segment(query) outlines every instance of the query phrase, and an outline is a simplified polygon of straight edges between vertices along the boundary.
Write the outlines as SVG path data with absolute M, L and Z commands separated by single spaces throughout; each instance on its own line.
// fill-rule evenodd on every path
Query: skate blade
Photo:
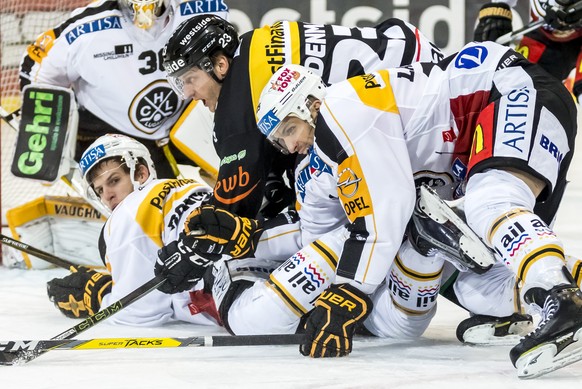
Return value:
M 564 349 L 556 356 L 557 349 L 556 345 L 552 343 L 546 344 L 536 348 L 519 358 L 516 362 L 516 367 L 518 371 L 518 377 L 524 379 L 529 379 L 536 378 L 574 363 L 582 359 L 582 342 L 579 342 L 582 336 L 582 329 L 579 329 L 574 335 L 572 339 L 573 342 Z
M 482 273 L 489 269 L 496 261 L 494 254 L 481 240 L 473 230 L 451 209 L 449 205 L 438 196 L 435 191 L 426 185 L 422 185 L 420 189 L 421 193 L 419 205 L 421 209 L 428 217 L 441 224 L 449 222 L 462 234 L 459 241 L 460 246 L 465 255 L 471 258 L 474 266 L 473 270 Z
M 508 334 L 495 336 L 496 325 L 491 323 L 475 326 L 468 329 L 463 333 L 463 343 L 466 344 L 478 346 L 513 346 L 517 345 L 524 335 L 530 331 L 532 327 L 532 322 L 519 322 L 512 324 Z

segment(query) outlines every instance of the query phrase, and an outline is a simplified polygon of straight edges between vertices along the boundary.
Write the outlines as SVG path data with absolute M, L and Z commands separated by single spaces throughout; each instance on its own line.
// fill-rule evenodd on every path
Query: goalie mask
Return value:
M 121 157 L 122 162 L 128 167 L 131 181 L 135 190 L 146 185 L 151 181 L 156 178 L 156 171 L 148 149 L 141 143 L 134 139 L 124 135 L 118 134 L 108 134 L 100 137 L 87 148 L 80 159 L 79 166 L 86 195 L 90 198 L 103 203 L 99 197 L 94 191 L 92 183 L 88 181 L 89 174 L 99 163 L 113 157 Z M 149 171 L 149 176 L 145 182 L 140 184 L 135 178 L 136 165 L 144 161 Z
M 146 30 L 152 27 L 157 18 L 161 16 L 168 8 L 169 0 L 119 0 L 123 12 L 129 20 L 132 20 L 135 26 Z
M 326 93 L 326 87 L 321 78 L 303 66 L 292 64 L 281 67 L 270 79 L 261 94 L 257 111 L 257 125 L 260 130 L 275 147 L 284 154 L 288 153 L 285 143 L 278 135 L 277 131 L 284 119 L 288 116 L 293 116 L 305 121 L 311 126 L 315 127 L 310 110 L 312 102 L 311 97 L 318 100 L 322 100 Z
M 218 83 L 223 82 L 214 74 L 214 66 L 211 60 L 213 54 L 220 50 L 229 58 L 233 57 L 239 42 L 235 27 L 225 20 L 215 15 L 201 15 L 190 18 L 181 23 L 169 39 L 163 50 L 163 64 L 168 81 L 176 93 L 183 99 L 185 98 L 183 84 L 181 77 L 194 67 L 198 68 L 206 72 Z

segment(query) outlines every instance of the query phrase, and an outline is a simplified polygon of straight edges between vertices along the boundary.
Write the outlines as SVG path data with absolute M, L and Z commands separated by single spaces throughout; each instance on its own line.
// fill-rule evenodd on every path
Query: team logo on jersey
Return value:
M 365 181 L 363 172 L 358 159 L 356 155 L 352 155 L 344 160 L 338 167 L 337 187 L 339 192 L 339 197 L 347 217 L 352 222 L 358 218 L 373 214 L 372 202 L 368 187 Z
M 297 191 L 298 192 L 302 202 L 305 202 L 306 188 L 307 183 L 311 180 L 311 178 L 319 175 L 323 173 L 332 174 L 332 170 L 330 166 L 325 163 L 316 153 L 312 148 L 308 155 L 309 160 L 309 164 L 298 173 L 296 183 L 295 183 Z
M 483 46 L 473 46 L 465 49 L 460 52 L 457 56 L 455 60 L 455 67 L 457 68 L 472 69 L 481 65 L 486 59 L 488 54 L 488 50 Z
M 130 106 L 128 114 L 130 120 L 136 129 L 147 134 L 155 133 L 164 122 L 171 117 L 180 112 L 183 106 L 183 102 L 176 94 L 169 85 L 166 80 L 157 80 L 147 86 L 135 96 Z
M 227 12 L 229 8 L 222 0 L 206 1 L 197 0 L 193 1 L 189 1 L 181 3 L 179 7 L 180 15 L 184 16 L 189 15 L 202 14 L 225 11 L 223 12 Z
M 65 35 L 67 41 L 70 45 L 77 39 L 81 36 L 87 34 L 105 30 L 114 29 L 122 29 L 119 16 L 109 16 L 104 18 L 91 21 L 87 23 L 77 26 Z

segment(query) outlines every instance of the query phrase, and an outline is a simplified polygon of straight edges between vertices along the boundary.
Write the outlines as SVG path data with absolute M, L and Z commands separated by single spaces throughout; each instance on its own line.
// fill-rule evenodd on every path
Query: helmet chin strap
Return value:
M 223 79 L 219 79 L 214 70 L 214 66 L 210 58 L 208 57 L 204 57 L 200 62 L 198 65 L 199 68 L 209 74 L 217 83 L 221 84 L 223 83 Z

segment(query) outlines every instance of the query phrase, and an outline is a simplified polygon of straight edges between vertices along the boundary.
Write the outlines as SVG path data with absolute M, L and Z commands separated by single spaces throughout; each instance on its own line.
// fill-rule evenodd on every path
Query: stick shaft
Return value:
M 50 263 L 63 268 L 69 269 L 76 264 L 68 261 L 49 253 L 39 249 L 31 246 L 23 242 L 14 239 L 7 236 L 3 234 L 0 234 L 1 239 L 1 243 L 21 251 L 35 256 Z
M 74 326 L 51 338 L 51 340 L 64 340 L 72 338 L 77 335 L 96 325 L 149 293 L 157 288 L 166 280 L 161 274 L 153 278 L 124 297 Z M 35 350 L 21 350 L 13 352 L 0 352 L 0 365 L 13 365 L 26 363 L 53 349 L 45 347 Z
M 496 40 L 496 43 L 503 44 L 507 44 L 519 38 L 525 34 L 531 31 L 535 30 L 540 27 L 544 24 L 544 19 L 539 19 L 541 20 L 534 21 L 525 26 L 520 29 L 511 32 L 501 36 Z
M 304 334 L 276 334 L 274 335 L 254 335 L 232 336 L 201 336 L 181 338 L 100 338 L 84 340 L 71 339 L 31 340 L 10 341 L 0 342 L 0 348 L 4 354 L 23 351 L 34 352 L 44 352 L 52 350 L 93 350 L 97 349 L 160 348 L 195 347 L 253 346 L 276 345 L 298 345 L 304 341 Z

